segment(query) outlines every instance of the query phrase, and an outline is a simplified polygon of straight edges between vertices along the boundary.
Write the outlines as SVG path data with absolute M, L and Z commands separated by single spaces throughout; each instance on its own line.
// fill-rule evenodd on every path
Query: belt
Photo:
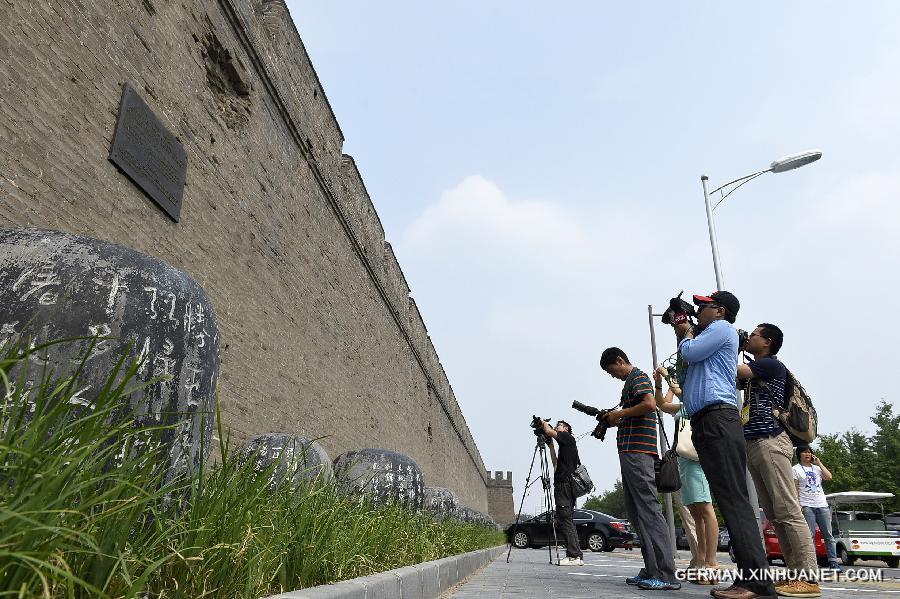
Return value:
M 757 434 L 746 438 L 747 442 L 778 437 L 780 435 L 786 431 L 780 427 L 775 430 L 768 433 Z
M 697 420 L 709 413 L 714 411 L 725 410 L 727 409 L 737 411 L 737 409 L 734 405 L 724 402 L 719 402 L 707 406 L 692 415 L 690 419 L 692 424 Z

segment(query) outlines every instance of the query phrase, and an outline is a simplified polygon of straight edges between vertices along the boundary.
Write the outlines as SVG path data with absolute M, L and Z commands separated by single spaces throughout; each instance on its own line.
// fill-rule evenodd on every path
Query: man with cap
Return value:
M 707 296 L 694 295 L 693 300 L 697 307 L 698 330 L 696 336 L 685 313 L 673 315 L 672 323 L 678 338 L 683 337 L 678 346 L 679 354 L 688 364 L 682 400 L 691 419 L 692 439 L 702 466 L 730 534 L 739 576 L 730 588 L 712 590 L 711 595 L 720 599 L 748 599 L 777 596 L 768 574 L 768 566 L 757 521 L 749 499 L 746 476 L 746 447 L 740 415 L 737 409 L 737 372 L 739 339 L 733 325 L 740 306 L 738 299 L 728 291 L 718 291 Z

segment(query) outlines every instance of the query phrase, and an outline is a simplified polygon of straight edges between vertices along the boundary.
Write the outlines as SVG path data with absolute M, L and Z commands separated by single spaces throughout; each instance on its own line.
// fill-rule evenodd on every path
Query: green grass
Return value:
M 121 409 L 123 398 L 140 387 L 134 378 L 139 364 L 120 360 L 91 408 L 70 401 L 76 392 L 83 363 L 62 377 L 45 369 L 31 382 L 25 374 L 42 350 L 19 343 L 0 350 L 0 534 L 0 597 L 256 597 L 355 577 L 504 543 L 502 533 L 479 525 L 436 520 L 398 504 L 379 508 L 366 501 L 341 495 L 331 483 L 316 479 L 296 490 L 269 484 L 273 469 L 257 473 L 226 440 L 220 446 L 221 463 L 191 479 L 166 477 L 166 451 L 158 442 L 162 427 L 137 429 Z

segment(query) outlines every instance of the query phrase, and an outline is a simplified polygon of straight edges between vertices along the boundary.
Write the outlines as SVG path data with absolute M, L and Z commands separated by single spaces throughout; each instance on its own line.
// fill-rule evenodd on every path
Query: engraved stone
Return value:
M 424 505 L 424 509 L 440 519 L 451 518 L 459 519 L 460 514 L 460 506 L 458 498 L 454 492 L 446 488 L 429 486 L 425 488 Z
M 349 451 L 337 457 L 334 462 L 334 473 L 340 489 L 349 494 L 362 492 L 374 499 L 376 503 L 385 504 L 395 500 L 417 509 L 422 507 L 424 496 L 424 477 L 418 464 L 411 458 L 399 452 L 382 449 L 364 449 L 357 451 Z
M 276 485 L 288 480 L 295 489 L 305 482 L 318 478 L 328 481 L 333 477 L 331 461 L 324 449 L 316 442 L 305 437 L 286 433 L 270 433 L 252 437 L 245 445 L 241 454 L 242 461 L 254 459 L 254 468 L 258 473 L 272 467 L 272 480 Z
M 0 344 L 18 335 L 31 336 L 36 343 L 75 337 L 101 335 L 85 362 L 78 398 L 85 406 L 91 406 L 117 361 L 128 350 L 127 362 L 143 358 L 135 383 L 166 377 L 127 396 L 125 408 L 134 415 L 136 426 L 175 425 L 163 433 L 172 473 L 195 470 L 208 453 L 213 420 L 213 406 L 219 363 L 219 336 L 212 304 L 203 289 L 185 273 L 161 261 L 124 247 L 78 235 L 36 229 L 0 230 Z M 88 340 L 53 345 L 29 364 L 32 376 L 39 376 L 44 365 L 56 370 L 56 376 L 70 375 L 90 345 Z

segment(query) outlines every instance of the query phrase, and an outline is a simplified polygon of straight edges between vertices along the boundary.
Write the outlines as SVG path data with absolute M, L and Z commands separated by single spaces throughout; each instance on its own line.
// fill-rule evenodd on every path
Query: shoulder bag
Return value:
M 658 491 L 664 493 L 671 493 L 677 491 L 681 488 L 681 482 L 677 459 L 677 455 L 675 449 L 671 449 L 663 455 L 662 459 L 656 462 L 655 480 Z M 668 445 L 668 440 L 666 435 L 663 421 L 659 410 L 657 410 L 659 422 L 659 426 L 666 441 L 666 445 Z
M 575 471 L 571 475 L 571 480 L 572 488 L 576 498 L 587 494 L 594 489 L 594 485 L 584 465 L 579 463 Z
M 678 418 L 675 419 L 675 437 L 674 441 L 675 451 L 678 456 L 693 461 L 699 461 L 698 455 L 692 441 L 692 431 L 690 421 L 684 414 L 683 409 Z

